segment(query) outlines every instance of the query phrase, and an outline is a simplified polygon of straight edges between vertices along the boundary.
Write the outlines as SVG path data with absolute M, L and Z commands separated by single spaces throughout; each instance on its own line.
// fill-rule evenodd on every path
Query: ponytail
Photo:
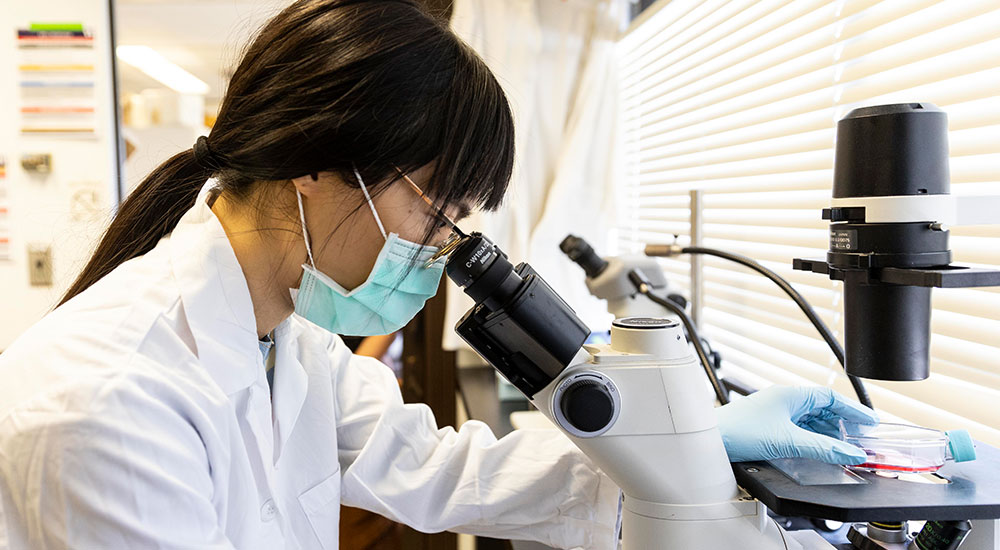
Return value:
M 61 305 L 85 290 L 124 262 L 144 254 L 154 248 L 161 238 L 167 235 L 175 228 L 183 214 L 192 207 L 202 186 L 211 175 L 212 170 L 201 166 L 195 159 L 194 151 L 190 149 L 174 156 L 155 169 L 128 197 L 120 206 L 117 214 L 103 235 L 94 253 L 80 274 L 58 304 Z

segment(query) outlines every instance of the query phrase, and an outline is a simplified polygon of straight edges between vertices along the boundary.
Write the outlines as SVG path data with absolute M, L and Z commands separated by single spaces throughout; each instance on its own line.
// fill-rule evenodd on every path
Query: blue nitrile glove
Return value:
M 875 412 L 827 388 L 821 387 L 792 387 L 774 386 L 737 400 L 716 409 L 718 423 L 729 458 L 733 462 L 765 460 L 777 458 L 806 457 L 837 464 L 860 464 L 866 460 L 865 452 L 859 448 L 839 440 L 839 420 L 874 424 L 879 422 Z

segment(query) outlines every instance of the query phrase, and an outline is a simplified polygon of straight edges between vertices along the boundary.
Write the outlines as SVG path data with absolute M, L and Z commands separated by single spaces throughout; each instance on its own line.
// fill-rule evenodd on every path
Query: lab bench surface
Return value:
M 498 388 L 495 370 L 491 367 L 462 367 L 458 369 L 457 380 L 461 397 L 470 418 L 481 421 L 488 425 L 497 437 L 501 437 L 513 431 L 510 419 L 510 414 L 517 411 L 531 410 L 533 408 L 525 401 L 501 401 L 498 396 Z M 549 547 L 538 543 L 523 541 L 510 541 L 510 547 L 514 550 L 553 550 Z M 477 541 L 477 550 L 490 550 L 504 548 L 504 542 L 488 540 Z

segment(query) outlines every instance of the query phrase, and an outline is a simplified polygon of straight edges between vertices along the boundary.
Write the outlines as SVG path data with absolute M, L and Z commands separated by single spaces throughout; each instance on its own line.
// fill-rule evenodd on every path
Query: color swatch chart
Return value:
M 22 135 L 71 136 L 94 137 L 96 122 L 95 107 L 96 103 L 94 70 L 95 54 L 93 37 L 80 23 L 33 23 L 26 29 L 17 29 L 17 43 L 20 56 L 18 69 L 21 101 L 20 109 L 21 121 L 20 131 Z

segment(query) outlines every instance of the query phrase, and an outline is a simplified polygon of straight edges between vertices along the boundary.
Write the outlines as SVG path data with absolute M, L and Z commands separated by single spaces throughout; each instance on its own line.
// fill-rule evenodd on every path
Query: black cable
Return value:
M 759 390 L 731 376 L 727 376 L 720 381 L 726 389 L 731 393 L 735 393 L 744 396 L 750 395 Z
M 759 390 L 731 376 L 727 376 L 719 380 L 723 387 L 727 390 L 728 394 L 736 393 L 743 396 L 747 396 Z M 715 350 L 707 338 L 701 336 L 701 340 L 712 365 L 717 372 L 721 369 L 721 354 Z
M 694 346 L 699 359 L 702 364 L 719 402 L 723 405 L 730 403 L 727 391 L 722 386 L 713 367 L 706 354 L 702 344 L 701 339 L 693 322 L 685 310 L 677 304 L 670 300 L 662 298 L 651 293 L 648 278 L 638 269 L 633 269 L 628 273 L 628 278 L 640 293 L 666 309 L 679 316 L 687 331 L 689 339 Z
M 779 286 L 799 307 L 829 346 L 839 362 L 846 369 L 845 354 L 843 349 L 832 332 L 802 295 L 783 278 L 773 271 L 748 257 L 716 249 L 701 247 L 685 247 L 680 250 L 680 253 L 709 255 L 718 257 L 738 263 L 755 271 L 766 277 Z M 851 374 L 847 375 L 860 402 L 869 408 L 873 408 L 869 395 L 861 379 Z

